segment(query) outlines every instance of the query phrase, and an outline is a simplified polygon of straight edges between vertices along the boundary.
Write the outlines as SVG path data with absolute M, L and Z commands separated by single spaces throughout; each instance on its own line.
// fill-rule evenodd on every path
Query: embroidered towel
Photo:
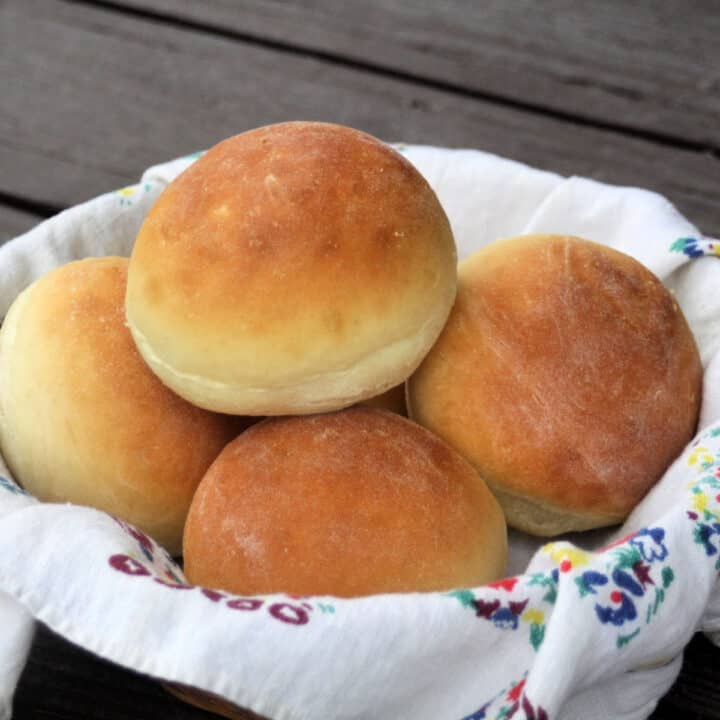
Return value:
M 388 595 L 349 600 L 326 597 L 239 597 L 186 584 L 179 566 L 154 541 L 123 522 L 87 508 L 39 503 L 18 489 L 4 465 L 0 469 L 0 621 L 11 632 L 0 635 L 0 717 L 8 716 L 11 694 L 27 652 L 33 617 L 100 656 L 156 677 L 206 689 L 258 713 L 282 720 L 341 718 L 475 719 L 498 718 L 610 720 L 645 718 L 672 683 L 680 667 L 682 649 L 695 631 L 720 632 L 720 596 L 717 586 L 720 529 L 720 266 L 717 243 L 702 237 L 665 199 L 640 189 L 612 187 L 582 178 L 565 178 L 480 152 L 413 146 L 398 146 L 430 181 L 450 217 L 462 258 L 495 238 L 530 232 L 572 233 L 614 246 L 643 262 L 674 291 L 697 338 L 706 371 L 700 433 L 619 531 L 581 534 L 546 544 L 511 532 L 511 576 L 493 585 L 441 593 Z M 0 248 L 0 317 L 24 287 L 52 267 L 86 255 L 128 254 L 143 217 L 165 185 L 194 160 L 193 156 L 150 168 L 138 184 L 71 209 Z

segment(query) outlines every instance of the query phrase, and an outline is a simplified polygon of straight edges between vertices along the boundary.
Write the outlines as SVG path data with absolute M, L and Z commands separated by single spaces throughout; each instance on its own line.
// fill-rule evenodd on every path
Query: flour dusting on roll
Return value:
M 494 242 L 460 264 L 458 299 L 441 337 L 407 385 L 410 417 L 436 432 L 472 462 L 500 500 L 510 525 L 540 536 L 618 523 L 630 512 L 692 438 L 699 412 L 702 370 L 696 344 L 676 300 L 650 271 L 629 256 L 602 245 L 567 236 L 526 236 Z
M 474 469 L 449 446 L 427 430 L 391 411 L 357 407 L 329 414 L 269 419 L 253 426 L 226 447 L 201 482 L 189 512 L 184 539 L 185 572 L 190 582 L 243 595 L 283 592 L 304 595 L 360 596 L 376 593 L 444 590 L 475 586 L 504 576 L 507 550 L 505 520 L 496 501 Z
M 434 342 L 449 314 L 456 290 L 456 250 L 448 220 L 436 196 L 419 172 L 399 153 L 369 135 L 343 126 L 312 122 L 289 122 L 253 130 L 218 143 L 169 185 L 153 207 L 140 230 L 131 258 L 127 299 L 127 321 L 144 358 L 165 384 L 196 405 L 219 411 L 255 415 L 302 414 L 341 408 L 382 393 L 407 379 Z

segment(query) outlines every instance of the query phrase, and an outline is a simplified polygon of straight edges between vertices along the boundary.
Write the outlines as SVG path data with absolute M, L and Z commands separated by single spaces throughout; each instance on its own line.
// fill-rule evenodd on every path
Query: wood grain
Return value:
M 706 0 L 685 4 L 672 0 L 630 3 L 625 0 L 549 0 L 542 2 L 491 0 L 480 3 L 469 0 L 414 0 L 366 0 L 350 3 L 320 3 L 310 0 L 289 3 L 278 0 L 211 0 L 201 3 L 190 0 L 117 0 L 116 5 L 157 13 L 292 46 L 327 53 L 337 58 L 400 72 L 501 100 L 508 100 L 582 118 L 591 123 L 605 123 L 720 149 L 720 43 L 720 8 L 715 0 Z
M 720 160 L 710 154 L 665 145 L 465 96 L 308 57 L 83 5 L 12 0 L 0 7 L 0 75 L 6 88 L 0 112 L 0 165 L 14 170 L 0 175 L 0 189 L 55 204 L 70 205 L 135 180 L 146 166 L 207 146 L 224 137 L 257 125 L 288 119 L 309 118 L 329 120 L 356 126 L 387 140 L 476 147 L 564 174 L 581 174 L 617 184 L 639 185 L 663 193 L 707 234 L 718 233 L 717 190 L 720 185 Z

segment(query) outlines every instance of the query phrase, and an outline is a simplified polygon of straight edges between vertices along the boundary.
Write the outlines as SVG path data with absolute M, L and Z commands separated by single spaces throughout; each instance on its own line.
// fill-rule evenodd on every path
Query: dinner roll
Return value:
M 439 438 L 405 418 L 387 411 L 359 406 L 331 414 L 268 419 L 252 427 L 225 448 L 201 482 L 190 509 L 184 536 L 185 573 L 192 583 L 248 595 L 279 592 L 349 597 L 376 593 L 443 590 L 477 585 L 503 576 L 506 559 L 506 531 L 504 518 L 496 501 L 474 469 Z
M 235 420 L 194 407 L 167 389 L 142 361 L 124 321 L 124 300 L 128 260 L 114 257 L 89 259 L 71 263 L 49 273 L 25 290 L 12 305 L 0 332 L 0 449 L 14 476 L 28 491 L 43 501 L 67 501 L 102 509 L 138 526 L 175 554 L 180 553 L 183 525 L 195 488 L 212 461 L 233 435 Z
M 631 257 L 602 245 L 573 237 L 536 235 L 497 241 L 460 264 L 458 300 L 440 339 L 408 384 L 409 415 L 444 438 L 473 464 L 501 502 L 510 525 L 540 536 L 620 523 L 692 438 L 699 410 L 702 368 L 695 342 L 677 302 L 652 273 Z
M 194 404 L 217 411 L 256 415 L 301 414 L 340 408 L 381 393 L 404 380 L 414 370 L 437 337 L 449 313 L 456 291 L 456 252 L 449 223 L 433 191 L 412 165 L 395 150 L 366 134 L 338 125 L 309 122 L 290 122 L 252 130 L 217 144 L 169 185 L 152 208 L 139 233 L 132 254 L 127 295 L 127 320 L 141 353 L 163 382 Z

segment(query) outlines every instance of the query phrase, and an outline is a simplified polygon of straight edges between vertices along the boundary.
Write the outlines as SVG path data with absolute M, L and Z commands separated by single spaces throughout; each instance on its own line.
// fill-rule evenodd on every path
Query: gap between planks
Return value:
M 202 3 L 202 16 L 195 7 L 182 9 L 182 3 L 161 1 L 139 3 L 135 0 L 60 0 L 66 3 L 100 8 L 183 30 L 202 33 L 264 48 L 290 55 L 308 57 L 339 66 L 409 83 L 425 88 L 442 91 L 528 113 L 652 142 L 662 146 L 697 152 L 720 158 L 720 142 L 703 141 L 653 127 L 639 127 L 628 122 L 613 121 L 598 116 L 591 117 L 580 112 L 551 105 L 547 96 L 540 102 L 507 93 L 471 87 L 403 68 L 384 57 L 382 63 L 346 53 L 324 49 L 311 41 L 291 42 L 281 36 L 270 37 L 275 28 L 267 27 L 268 35 L 262 35 L 233 27 L 231 22 L 223 26 L 219 21 L 227 18 L 228 12 L 220 3 Z M 565 87 L 594 88 L 627 101 L 639 101 L 643 93 L 616 83 L 583 77 L 582 73 L 565 78 Z M 303 36 L 303 30 L 298 25 L 298 35 Z M 631 113 L 626 113 L 624 117 L 632 119 Z

